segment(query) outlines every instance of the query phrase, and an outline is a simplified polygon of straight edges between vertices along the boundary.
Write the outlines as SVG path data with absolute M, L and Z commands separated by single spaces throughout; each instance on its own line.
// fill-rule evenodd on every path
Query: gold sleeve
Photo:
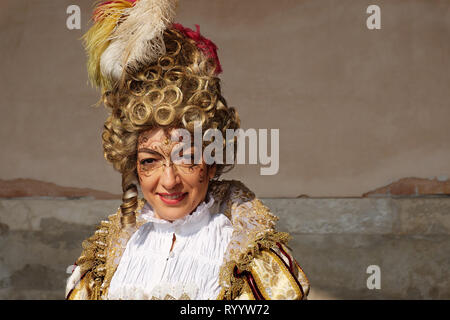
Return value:
M 306 300 L 309 293 L 310 287 L 309 282 L 304 272 L 293 257 L 288 248 L 284 245 L 277 243 L 277 246 L 268 250 L 264 249 L 254 258 L 250 264 L 249 271 L 243 272 L 245 283 L 238 300 Z
M 70 278 L 68 282 L 72 280 L 72 284 L 67 288 L 66 300 L 90 300 L 92 296 L 93 288 L 92 284 L 93 280 L 91 270 L 85 274 L 81 276 L 75 274 Z
M 81 255 L 76 262 L 77 266 L 72 274 L 67 281 L 66 288 L 66 300 L 97 300 L 101 298 L 101 294 L 100 289 L 103 282 L 105 271 L 105 259 L 108 248 L 111 221 L 110 220 L 101 222 L 93 236 L 82 242 L 83 250 Z M 112 215 L 108 218 L 111 219 Z

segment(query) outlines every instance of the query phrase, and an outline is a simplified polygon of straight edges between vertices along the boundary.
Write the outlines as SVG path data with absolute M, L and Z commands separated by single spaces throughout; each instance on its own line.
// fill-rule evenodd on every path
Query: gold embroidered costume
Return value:
M 286 245 L 289 235 L 275 230 L 276 217 L 241 183 L 237 181 L 216 181 L 210 185 L 210 190 L 216 200 L 212 214 L 219 214 L 224 213 L 231 221 L 234 229 L 232 238 L 228 246 L 218 279 L 221 287 L 221 292 L 217 299 L 244 299 L 248 300 L 293 299 L 306 299 L 309 292 L 309 281 Z M 137 215 L 137 222 L 135 227 L 125 231 L 120 225 L 120 209 L 116 214 L 110 215 L 108 221 L 102 221 L 94 235 L 83 243 L 84 250 L 77 262 L 77 270 L 69 279 L 66 294 L 66 299 L 107 299 L 108 287 L 128 240 L 135 231 L 142 225 L 143 221 Z M 139 209 L 143 206 L 145 200 L 139 200 Z
M 309 291 L 308 280 L 286 245 L 290 235 L 275 230 L 276 217 L 239 181 L 218 181 L 219 176 L 233 166 L 236 155 L 229 162 L 228 147 L 237 150 L 237 137 L 221 142 L 214 152 L 214 161 L 201 164 L 194 192 L 186 192 L 185 185 L 179 176 L 187 177 L 195 171 L 188 163 L 175 163 L 169 154 L 171 143 L 163 143 L 153 149 L 149 138 L 145 134 L 154 130 L 185 129 L 192 137 L 198 125 L 205 133 L 210 130 L 228 139 L 227 131 L 240 128 L 240 121 L 235 108 L 229 107 L 221 92 L 219 75 L 222 70 L 214 43 L 200 34 L 199 25 L 195 31 L 173 22 L 177 0 L 117 0 L 97 3 L 93 18 L 94 24 L 84 37 L 88 58 L 88 72 L 92 83 L 101 89 L 103 103 L 110 112 L 104 124 L 102 136 L 104 156 L 122 176 L 122 203 L 117 212 L 101 222 L 93 236 L 83 242 L 83 250 L 73 274 L 67 281 L 66 299 L 108 299 L 108 290 L 130 239 L 147 222 L 141 215 L 142 208 L 156 196 L 167 197 L 165 203 L 177 203 L 178 199 L 199 194 L 198 190 L 208 191 L 215 200 L 210 209 L 210 215 L 225 215 L 232 224 L 228 228 L 231 238 L 226 248 L 217 281 L 220 287 L 219 299 L 305 299 Z M 166 168 L 175 182 L 179 177 L 178 188 L 165 188 L 154 176 L 162 176 Z M 202 145 L 196 149 L 206 149 L 213 141 L 202 138 Z M 150 154 L 157 158 L 140 160 L 139 152 Z M 140 186 L 146 200 L 138 199 L 138 186 Z M 143 189 L 143 181 L 153 185 Z M 227 148 L 227 153 L 219 152 L 221 147 Z M 188 295 L 179 295 L 179 299 L 188 299 Z M 193 213 L 190 208 L 182 214 Z M 191 199 L 186 203 L 199 204 Z M 167 294 L 166 299 L 175 298 Z

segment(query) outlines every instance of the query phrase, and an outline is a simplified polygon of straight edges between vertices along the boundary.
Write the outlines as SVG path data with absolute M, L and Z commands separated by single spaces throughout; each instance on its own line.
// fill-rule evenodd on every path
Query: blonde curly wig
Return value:
M 137 186 L 138 180 L 136 163 L 137 159 L 137 144 L 140 133 L 155 128 L 184 128 L 193 133 L 194 122 L 201 122 L 203 132 L 208 129 L 218 129 L 225 138 L 227 129 L 237 129 L 240 125 L 239 117 L 234 108 L 228 106 L 221 93 L 220 80 L 215 73 L 216 65 L 214 60 L 205 56 L 193 40 L 185 36 L 175 28 L 168 28 L 164 33 L 164 41 L 166 48 L 166 53 L 155 62 L 149 65 L 142 65 L 126 69 L 121 80 L 110 90 L 106 90 L 103 94 L 103 103 L 111 112 L 104 125 L 102 137 L 103 142 L 104 156 L 122 176 L 123 202 L 121 206 L 122 210 L 123 225 L 135 224 L 134 212 L 137 207 Z M 234 166 L 229 164 L 216 164 L 216 178 Z M 236 139 L 232 145 L 236 150 Z M 228 142 L 224 141 L 224 149 Z

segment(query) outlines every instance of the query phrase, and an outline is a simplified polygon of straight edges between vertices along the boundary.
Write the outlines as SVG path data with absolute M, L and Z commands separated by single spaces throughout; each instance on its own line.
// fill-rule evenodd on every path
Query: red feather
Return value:
M 195 41 L 197 46 L 208 58 L 212 58 L 216 63 L 216 68 L 215 73 L 219 75 L 222 71 L 221 65 L 217 53 L 218 48 L 212 41 L 206 38 L 200 34 L 200 26 L 196 24 L 196 31 L 185 27 L 177 23 L 173 23 L 173 27 L 187 37 Z

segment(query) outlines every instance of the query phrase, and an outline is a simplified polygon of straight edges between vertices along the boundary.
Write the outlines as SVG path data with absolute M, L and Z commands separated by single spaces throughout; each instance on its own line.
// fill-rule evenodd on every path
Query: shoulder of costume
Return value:
M 306 300 L 310 290 L 310 284 L 308 278 L 299 264 L 293 256 L 289 248 L 285 245 L 277 242 L 275 246 L 269 249 L 262 249 L 252 260 L 246 270 L 236 270 L 234 275 L 243 281 L 242 288 L 236 300 Z
M 274 224 L 278 219 L 255 195 L 247 186 L 240 181 L 236 180 L 219 180 L 217 181 L 211 181 L 209 188 L 210 193 L 214 198 L 216 203 L 217 209 L 221 210 L 231 221 L 234 218 L 239 218 L 238 213 L 242 213 L 243 210 L 250 214 L 263 215 L 269 223 Z
M 137 229 L 139 225 L 127 230 L 122 229 L 120 220 L 121 214 L 120 206 L 114 214 L 109 215 L 107 219 L 101 221 L 97 227 L 93 235 L 83 241 L 82 246 L 83 250 L 76 262 L 76 267 L 72 274 L 67 281 L 66 288 L 66 299 L 99 299 L 101 294 L 100 288 L 109 272 L 107 265 L 108 260 L 112 255 L 111 249 L 117 245 L 118 240 L 125 240 L 131 236 Z M 138 204 L 137 211 L 140 211 L 145 203 L 144 199 L 139 199 Z
M 224 262 L 221 268 L 219 279 L 222 289 L 219 299 L 235 299 L 242 296 L 248 283 L 248 279 L 242 275 L 260 270 L 255 268 L 261 258 L 265 258 L 267 253 L 273 252 L 281 246 L 286 247 L 290 236 L 288 233 L 276 231 L 276 223 L 278 219 L 262 201 L 256 197 L 254 193 L 241 182 L 236 180 L 222 180 L 220 181 L 214 181 L 210 186 L 210 191 L 217 203 L 218 211 L 223 213 L 231 220 L 234 230 L 224 258 Z

